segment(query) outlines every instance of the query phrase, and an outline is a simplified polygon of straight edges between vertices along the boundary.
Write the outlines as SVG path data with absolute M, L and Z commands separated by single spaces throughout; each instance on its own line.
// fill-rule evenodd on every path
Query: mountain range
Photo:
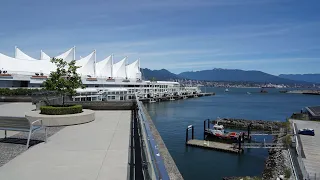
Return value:
M 257 71 L 253 70 L 247 71 L 236 69 L 222 69 L 216 68 L 211 70 L 193 71 L 183 72 L 179 74 L 175 74 L 165 69 L 157 70 L 151 70 L 146 68 L 142 68 L 141 71 L 144 79 L 149 79 L 153 78 L 157 80 L 183 79 L 197 80 L 214 81 L 227 81 L 252 82 L 265 83 L 288 84 L 296 84 L 320 83 L 319 78 L 320 80 L 320 74 L 316 74 L 292 75 L 282 74 L 278 76 L 272 75 L 261 71 Z
M 280 74 L 279 77 L 293 80 L 300 81 L 305 81 L 313 83 L 320 83 L 320 74 Z

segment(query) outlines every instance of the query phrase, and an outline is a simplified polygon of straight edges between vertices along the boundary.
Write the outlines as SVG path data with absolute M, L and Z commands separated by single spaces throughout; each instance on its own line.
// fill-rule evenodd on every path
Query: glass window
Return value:
M 115 97 L 115 96 L 111 96 L 111 97 L 114 101 Z

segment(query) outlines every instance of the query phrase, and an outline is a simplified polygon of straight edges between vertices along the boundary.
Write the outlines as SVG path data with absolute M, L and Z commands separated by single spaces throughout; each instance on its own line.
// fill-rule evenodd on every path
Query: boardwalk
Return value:
M 233 153 L 237 153 L 242 152 L 238 150 L 240 149 L 233 148 L 235 147 L 231 144 L 222 143 L 210 141 L 200 140 L 194 139 L 192 139 L 187 142 L 187 145 L 192 146 L 198 147 L 211 149 L 216 150 L 229 152 Z

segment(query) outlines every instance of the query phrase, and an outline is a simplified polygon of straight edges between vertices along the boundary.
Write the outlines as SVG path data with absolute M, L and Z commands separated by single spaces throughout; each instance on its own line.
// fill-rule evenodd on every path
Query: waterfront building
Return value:
M 76 60 L 76 65 L 81 66 L 78 70 L 78 72 L 81 76 L 82 81 L 86 88 L 86 89 L 77 89 L 77 95 L 72 98 L 76 101 L 123 100 L 133 99 L 135 93 L 142 98 L 150 98 L 166 96 L 184 95 L 191 94 L 196 94 L 201 92 L 199 88 L 191 86 L 185 87 L 181 86 L 179 82 L 165 81 L 149 81 L 143 80 L 141 71 L 140 70 L 140 59 L 128 64 L 128 58 L 126 57 L 114 64 L 113 54 L 97 62 L 96 55 L 96 51 L 95 50 L 87 56 Z M 36 59 L 29 56 L 17 47 L 15 47 L 15 57 L 10 57 L 0 53 L 0 87 L 15 88 L 20 87 L 33 88 L 37 88 L 41 87 L 43 82 L 49 77 L 50 72 L 56 69 L 56 65 L 50 62 L 51 57 L 49 56 L 41 50 L 40 53 L 40 59 Z M 68 62 L 72 61 L 76 56 L 76 48 L 74 47 L 59 55 L 55 56 L 55 58 L 61 58 Z

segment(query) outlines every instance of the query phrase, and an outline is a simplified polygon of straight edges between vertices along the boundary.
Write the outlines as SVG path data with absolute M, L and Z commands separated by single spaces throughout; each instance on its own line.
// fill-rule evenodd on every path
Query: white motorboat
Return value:
M 152 103 L 157 102 L 153 99 L 150 99 L 149 102 L 150 103 Z
M 229 92 L 229 91 L 226 87 L 225 92 Z
M 252 93 L 248 92 L 246 93 L 249 95 Z

